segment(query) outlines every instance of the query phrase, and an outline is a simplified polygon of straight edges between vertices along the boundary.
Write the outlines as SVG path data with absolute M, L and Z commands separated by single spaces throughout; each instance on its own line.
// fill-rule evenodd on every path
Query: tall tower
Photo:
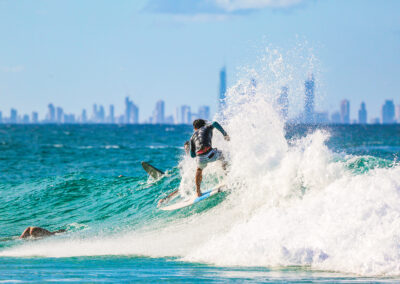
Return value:
M 350 122 L 350 103 L 347 99 L 341 101 L 340 110 L 341 119 L 341 123 L 345 124 L 349 124 Z
M 114 111 L 114 105 L 111 104 L 109 107 L 109 123 L 114 124 L 115 120 Z
M 64 114 L 63 109 L 61 107 L 57 107 L 56 109 L 57 123 L 61 123 L 63 122 L 63 118 Z
M 154 111 L 153 122 L 157 124 L 163 124 L 165 119 L 165 102 L 162 100 L 158 100 L 160 101 L 157 101 L 155 110 Z
M 87 123 L 87 114 L 86 109 L 83 109 L 81 115 L 81 123 Z
M 49 104 L 48 107 L 48 112 L 47 119 L 49 123 L 54 123 L 55 121 L 55 108 L 53 104 Z
M 307 80 L 305 82 L 305 100 L 304 113 L 305 123 L 314 123 L 314 87 L 315 89 L 314 77 L 312 73 Z
M 358 123 L 361 124 L 366 124 L 367 122 L 367 115 L 366 106 L 364 102 L 362 102 L 360 108 L 358 112 Z
M 285 87 L 282 87 L 280 95 L 278 99 L 278 105 L 281 116 L 286 120 L 288 116 L 288 109 L 289 105 L 288 94 L 288 87 L 284 86 Z
M 39 123 L 38 114 L 38 112 L 32 112 L 32 123 L 36 124 Z
M 394 123 L 395 111 L 395 107 L 393 101 L 394 100 L 386 100 L 384 105 L 382 107 L 382 124 L 390 124 Z
M 15 124 L 17 123 L 18 117 L 17 110 L 13 108 L 10 111 L 10 123 Z
M 129 124 L 130 123 L 131 111 L 131 103 L 128 96 L 127 98 L 126 96 L 125 101 L 125 123 Z
M 400 104 L 396 106 L 396 119 L 397 123 L 400 123 Z
M 221 111 L 224 107 L 225 103 L 226 91 L 226 68 L 225 66 L 221 69 L 220 73 L 220 77 L 219 94 L 219 111 Z
M 191 110 L 190 106 L 184 105 L 182 106 L 181 107 L 181 123 L 184 124 L 191 124 Z

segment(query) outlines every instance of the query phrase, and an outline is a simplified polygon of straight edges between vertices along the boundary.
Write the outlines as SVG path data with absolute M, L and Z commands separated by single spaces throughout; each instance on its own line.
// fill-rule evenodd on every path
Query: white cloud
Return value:
M 237 14 L 269 8 L 288 8 L 297 5 L 307 0 L 149 0 L 145 9 L 146 10 L 151 12 L 181 15 L 226 15 Z
M 300 4 L 304 0 L 214 0 L 215 4 L 223 9 L 228 12 L 233 12 L 243 10 L 256 10 L 270 7 L 275 8 L 285 8 L 293 6 Z

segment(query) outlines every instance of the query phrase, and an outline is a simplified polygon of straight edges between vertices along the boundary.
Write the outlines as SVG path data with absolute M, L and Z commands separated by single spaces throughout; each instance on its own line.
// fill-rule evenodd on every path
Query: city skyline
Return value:
M 4 112 L 16 106 L 23 113 L 39 112 L 44 113 L 49 102 L 62 106 L 68 112 L 79 113 L 81 108 L 91 109 L 92 101 L 104 105 L 114 104 L 116 114 L 123 111 L 125 96 L 135 97 L 135 103 L 141 106 L 141 114 L 145 119 L 152 115 L 153 103 L 161 98 L 168 102 L 166 111 L 173 114 L 175 106 L 185 104 L 193 106 L 210 105 L 212 114 L 216 112 L 215 94 L 218 90 L 218 73 L 221 66 L 226 64 L 227 88 L 242 79 L 240 71 L 244 68 L 257 68 L 260 64 L 260 54 L 267 48 L 276 49 L 283 54 L 296 51 L 297 46 L 309 51 L 319 64 L 312 72 L 318 77 L 318 98 L 315 102 L 315 109 L 328 110 L 336 108 L 338 97 L 348 99 L 354 105 L 366 102 L 370 117 L 380 116 L 381 98 L 394 99 L 400 95 L 400 82 L 397 78 L 400 55 L 398 48 L 400 43 L 398 13 L 400 2 L 391 0 L 383 1 L 313 1 L 309 0 L 287 1 L 244 1 L 240 7 L 229 9 L 234 1 L 228 1 L 227 7 L 217 9 L 217 1 L 165 1 L 164 5 L 154 0 L 120 1 L 113 3 L 105 1 L 45 1 L 39 0 L 34 2 L 0 1 L 0 32 L 2 36 L 0 72 L 0 103 Z M 291 60 L 283 56 L 283 63 L 296 67 L 308 64 L 301 59 L 308 54 L 299 52 L 299 56 Z M 357 117 L 357 109 L 351 107 L 351 117 Z M 210 8 L 205 11 L 199 8 L 205 6 Z

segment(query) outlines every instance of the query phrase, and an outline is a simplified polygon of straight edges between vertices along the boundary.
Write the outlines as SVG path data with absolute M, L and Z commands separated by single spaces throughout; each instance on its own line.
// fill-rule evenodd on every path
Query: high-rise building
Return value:
M 305 123 L 314 123 L 314 91 L 315 85 L 314 80 L 314 76 L 311 74 L 307 80 L 305 82 L 305 98 L 304 115 Z
M 349 124 L 350 122 L 350 103 L 349 101 L 345 99 L 346 100 L 342 100 L 340 105 L 340 109 L 341 123 L 345 124 Z
M 396 106 L 396 119 L 397 123 L 400 123 L 400 104 Z
M 103 105 L 100 105 L 99 108 L 97 120 L 97 122 L 102 123 L 106 122 L 105 121 L 105 111 Z
M 133 102 L 129 100 L 129 97 L 126 97 L 125 100 L 125 123 L 129 124 L 133 123 L 134 124 L 138 124 L 139 122 L 139 110 L 138 106 L 133 103 Z
M 115 122 L 114 109 L 114 105 L 111 104 L 109 107 L 109 123 L 114 124 Z
M 73 114 L 64 114 L 63 119 L 64 123 L 67 124 L 71 124 L 75 123 L 75 115 Z
M 98 123 L 98 109 L 97 104 L 94 104 L 93 107 L 92 121 L 96 123 L 97 121 Z
M 83 123 L 87 123 L 87 113 L 86 109 L 83 109 L 81 115 L 81 117 L 80 122 Z
M 9 122 L 13 124 L 17 123 L 18 117 L 17 110 L 12 108 L 10 111 L 10 120 Z
M 163 100 L 160 100 L 156 102 L 156 106 L 154 111 L 153 114 L 153 123 L 156 124 L 163 124 L 165 119 L 165 104 Z
M 56 121 L 55 109 L 54 105 L 50 103 L 48 106 L 47 122 L 51 123 L 55 123 Z
M 192 123 L 191 110 L 190 106 L 184 105 L 182 106 L 181 107 L 181 123 L 184 124 L 190 124 Z
M 360 106 L 360 108 L 358 112 L 358 123 L 361 124 L 367 124 L 367 113 L 366 106 L 364 102 L 362 102 Z
M 131 107 L 131 111 L 132 123 L 135 124 L 139 124 L 139 107 L 135 104 L 132 102 Z
M 26 114 L 24 115 L 23 115 L 22 119 L 22 123 L 25 124 L 29 124 L 30 121 L 29 116 L 30 115 Z
M 282 117 L 283 118 L 286 120 L 288 116 L 288 109 L 289 105 L 288 96 L 288 87 L 285 86 L 281 88 L 281 92 L 278 98 L 278 102 L 277 100 L 279 110 Z
M 205 119 L 205 120 L 209 120 L 210 118 L 210 107 L 208 106 L 200 106 L 198 112 L 198 118 Z
M 394 100 L 386 100 L 384 105 L 382 107 L 382 124 L 392 124 L 396 121 L 394 121 L 395 113 L 395 107 L 393 101 Z
M 57 123 L 61 123 L 63 122 L 63 118 L 64 114 L 63 109 L 61 107 L 57 107 L 56 110 L 56 121 Z
M 130 102 L 129 97 L 126 97 L 125 100 L 125 123 L 130 124 L 131 112 L 131 100 Z
M 226 70 L 225 66 L 221 69 L 220 73 L 220 77 L 219 92 L 219 111 L 220 111 L 224 108 L 225 104 L 226 90 L 227 85 L 226 82 Z
M 38 112 L 32 112 L 32 123 L 35 124 L 39 123 L 38 114 Z

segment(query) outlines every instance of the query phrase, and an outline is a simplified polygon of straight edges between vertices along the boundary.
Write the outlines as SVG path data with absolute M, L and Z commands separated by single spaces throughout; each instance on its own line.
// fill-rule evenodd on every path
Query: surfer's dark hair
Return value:
M 197 119 L 193 121 L 193 127 L 196 129 L 198 129 L 206 125 L 206 121 L 202 119 Z

